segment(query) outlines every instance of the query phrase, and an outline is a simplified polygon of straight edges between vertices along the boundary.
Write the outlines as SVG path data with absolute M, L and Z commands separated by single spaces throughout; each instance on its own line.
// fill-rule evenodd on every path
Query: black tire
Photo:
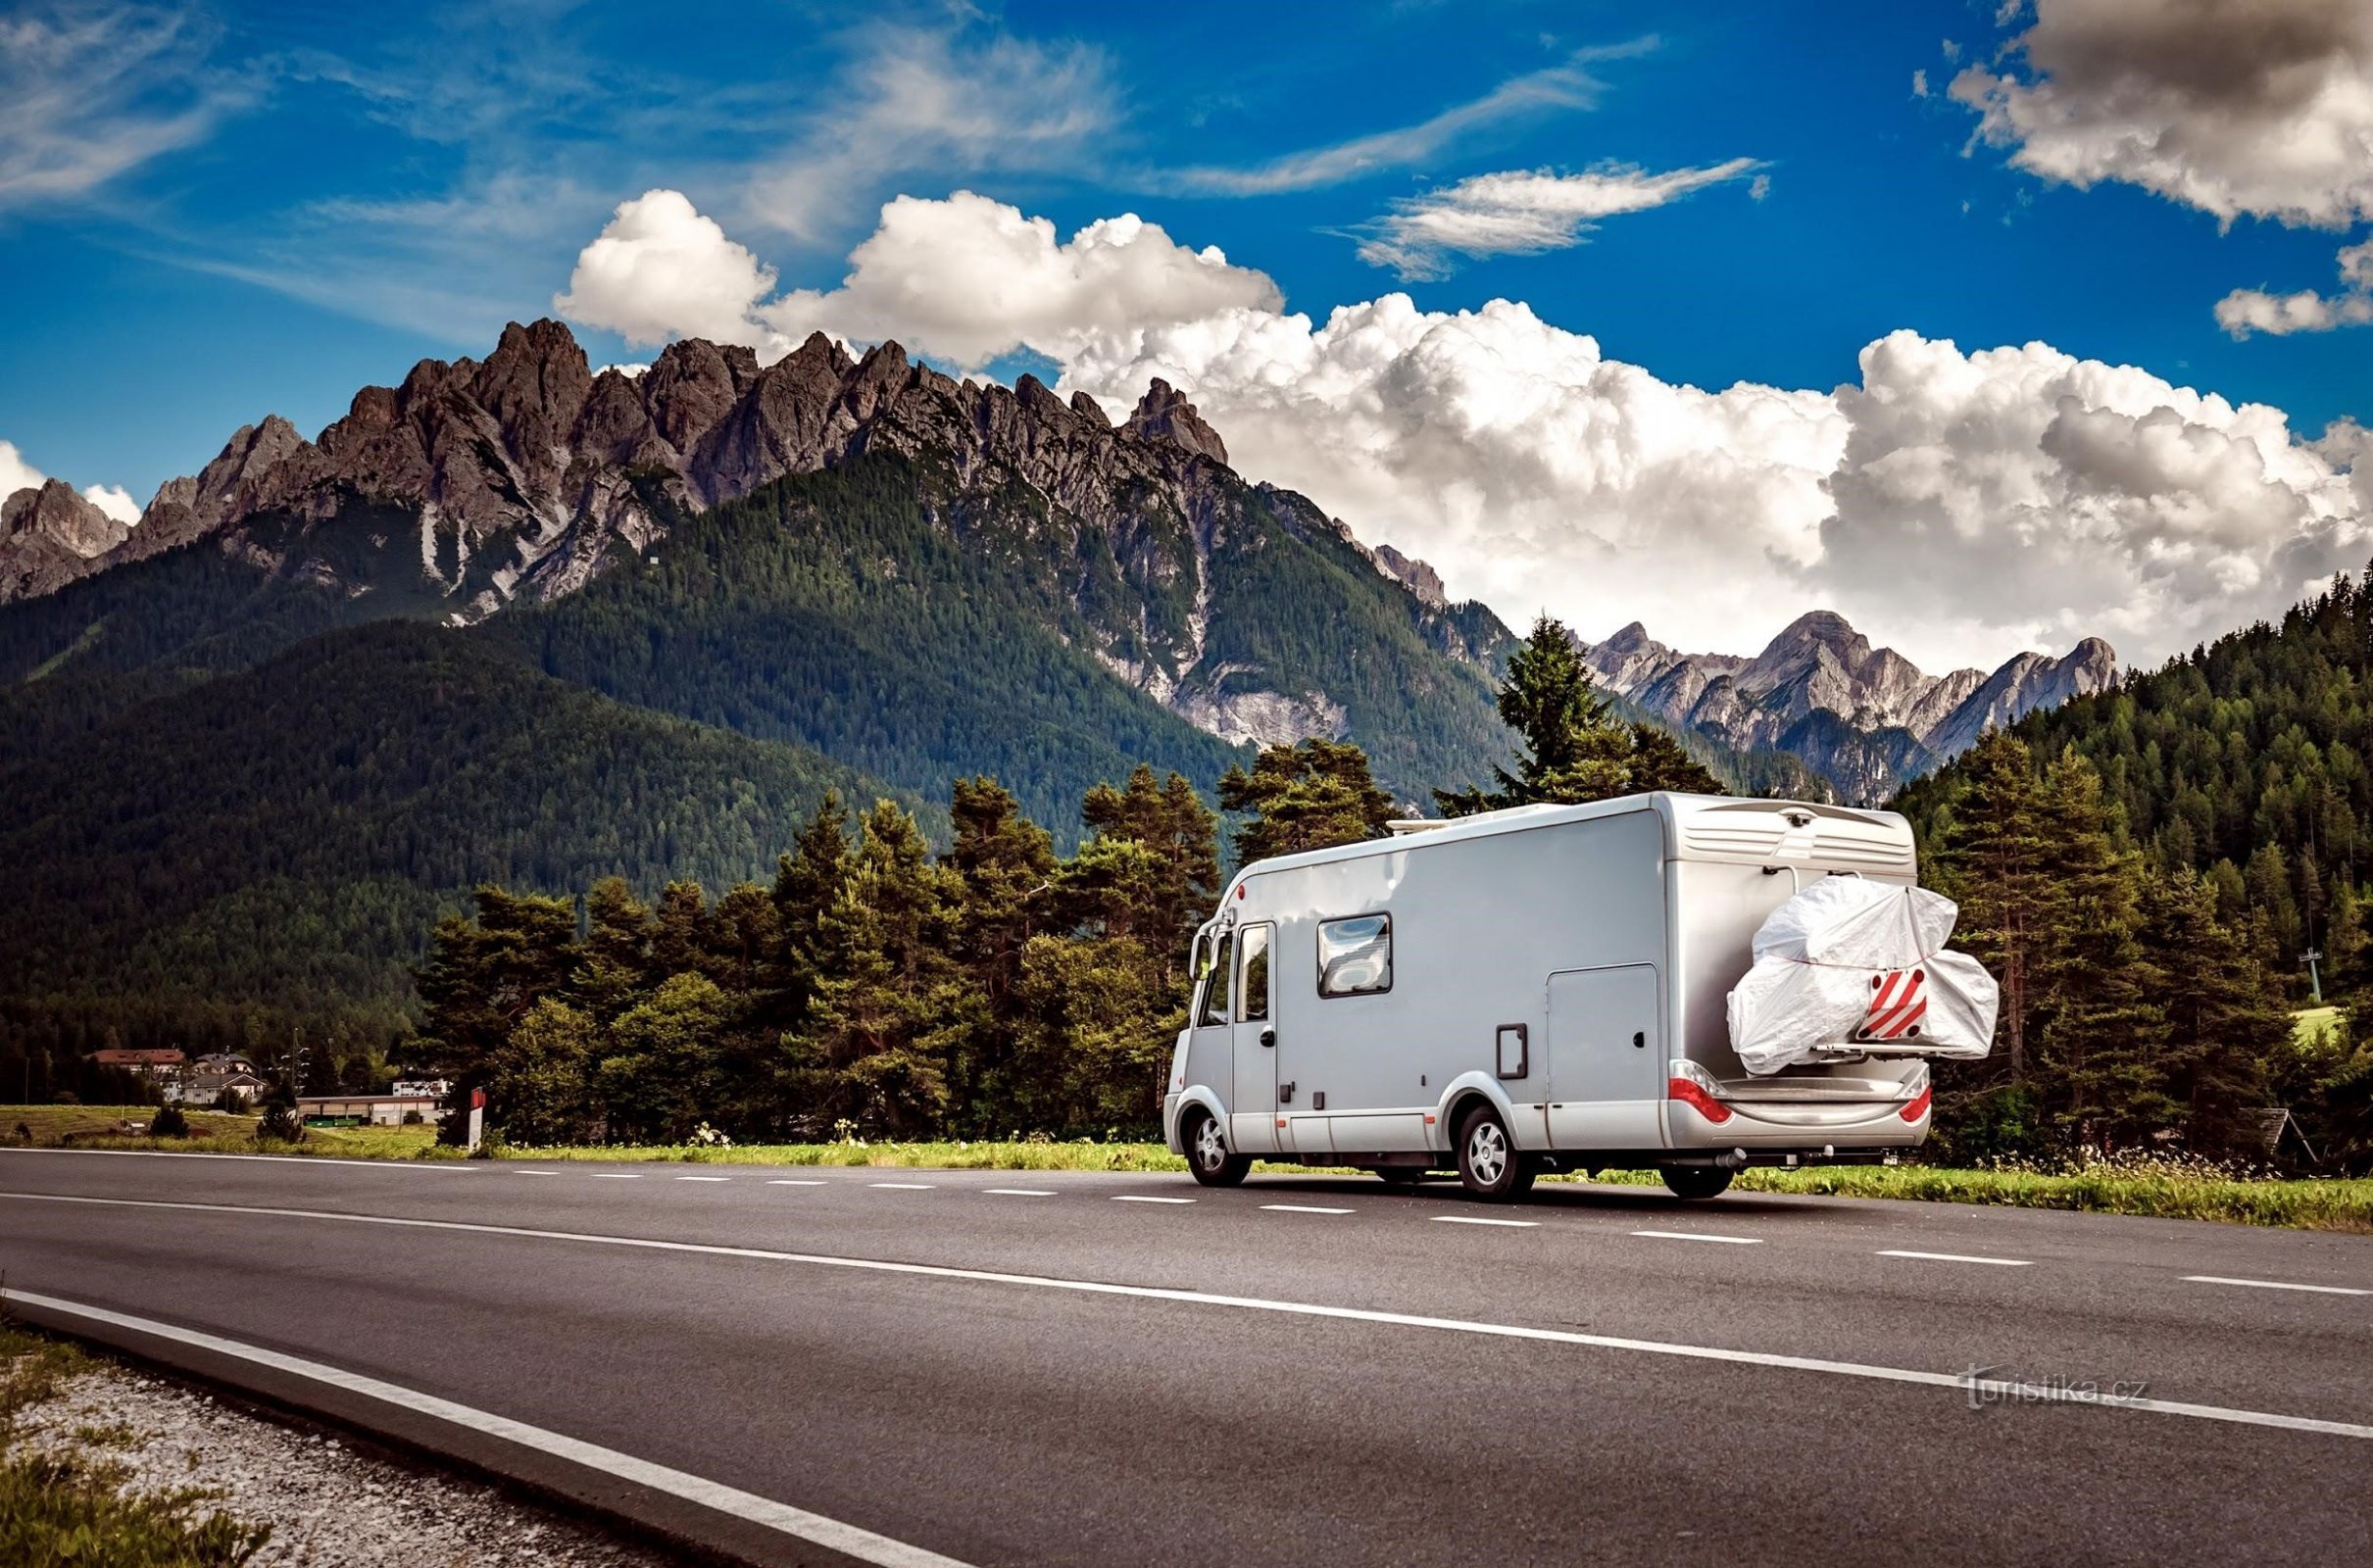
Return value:
M 1426 1173 L 1423 1169 L 1412 1166 L 1384 1166 L 1375 1168 L 1375 1174 L 1389 1186 L 1398 1189 L 1412 1190 L 1419 1186 Z
M 1516 1150 L 1506 1124 L 1495 1109 L 1486 1104 L 1475 1109 L 1461 1120 L 1457 1145 L 1458 1169 L 1460 1181 L 1470 1195 L 1488 1201 L 1514 1201 L 1530 1191 L 1538 1172 Z
M 1208 1187 L 1232 1187 L 1242 1183 L 1253 1162 L 1249 1155 L 1233 1152 L 1227 1149 L 1224 1132 L 1209 1113 L 1198 1110 L 1191 1113 L 1180 1133 L 1191 1173 L 1199 1184 Z
M 1676 1197 L 1687 1200 L 1709 1199 L 1720 1195 L 1731 1186 L 1734 1173 L 1728 1169 L 1711 1167 L 1672 1166 L 1661 1169 L 1662 1181 Z

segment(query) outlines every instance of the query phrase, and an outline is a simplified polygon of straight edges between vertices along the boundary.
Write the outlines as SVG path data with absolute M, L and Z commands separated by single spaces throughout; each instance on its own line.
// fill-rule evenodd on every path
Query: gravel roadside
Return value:
M 152 1495 L 194 1487 L 218 1495 L 207 1506 L 272 1529 L 270 1539 L 249 1562 L 260 1567 L 403 1564 L 413 1568 L 656 1568 L 681 1559 L 476 1483 L 358 1449 L 341 1437 L 278 1423 L 195 1389 L 110 1362 L 66 1378 L 54 1396 L 21 1412 L 15 1427 L 20 1448 L 112 1460 L 130 1472 L 127 1489 Z

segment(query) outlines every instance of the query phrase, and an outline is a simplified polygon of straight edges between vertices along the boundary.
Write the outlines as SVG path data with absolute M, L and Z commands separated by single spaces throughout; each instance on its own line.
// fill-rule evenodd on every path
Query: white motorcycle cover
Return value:
M 1944 950 L 1958 914 L 1954 903 L 1924 888 L 1892 886 L 1845 876 L 1822 878 L 1786 901 L 1765 920 L 1753 941 L 1754 965 L 1728 997 L 1727 1015 L 1733 1049 L 1751 1074 L 1770 1075 L 1813 1057 L 1823 1048 L 1869 1049 L 1957 1059 L 1978 1059 L 1990 1053 L 2000 997 L 1995 979 L 1972 957 Z

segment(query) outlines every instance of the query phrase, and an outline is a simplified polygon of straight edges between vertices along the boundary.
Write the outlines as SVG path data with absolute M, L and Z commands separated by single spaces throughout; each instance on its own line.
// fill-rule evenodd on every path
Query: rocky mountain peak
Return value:
M 1792 752 L 1821 773 L 1850 801 L 1884 801 L 1899 784 L 1968 748 L 1990 728 L 2012 722 L 2029 710 L 2107 686 L 2115 677 L 2115 656 L 2105 642 L 2089 637 L 2063 658 L 2022 652 L 1991 673 L 1968 668 L 1931 678 L 1892 648 L 1875 648 L 1842 614 L 1819 610 L 1798 616 L 1755 657 L 1678 653 L 1652 639 L 1637 621 L 1584 652 L 1600 683 L 1681 729 L 1704 729 L 1742 751 L 1762 748 Z
M 0 539 L 42 539 L 85 560 L 101 555 L 123 542 L 130 530 L 61 479 L 49 478 L 36 488 L 20 489 L 0 504 Z
M 1399 581 L 1428 607 L 1438 610 L 1446 608 L 1448 603 L 1444 584 L 1437 571 L 1426 562 L 1406 556 L 1389 544 L 1380 544 L 1373 550 L 1373 557 L 1389 575 Z
M 1206 456 L 1223 465 L 1228 464 L 1227 450 L 1217 432 L 1202 419 L 1191 402 L 1162 379 L 1156 376 L 1123 427 L 1124 433 L 1145 441 L 1167 441 L 1192 454 Z

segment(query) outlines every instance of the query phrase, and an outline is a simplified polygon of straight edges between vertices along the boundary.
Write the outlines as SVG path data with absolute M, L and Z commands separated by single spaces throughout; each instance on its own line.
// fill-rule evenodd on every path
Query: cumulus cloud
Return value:
M 1990 143 L 2013 147 L 2012 163 L 2044 177 L 2086 187 L 2104 180 L 2125 181 L 2212 214 L 2224 221 L 2249 214 L 2296 225 L 2341 227 L 2373 216 L 2373 7 L 2335 0 L 2039 0 L 2033 24 L 2015 39 L 1998 69 L 1973 64 L 1953 77 L 1950 94 L 1981 115 L 1979 134 Z
M 1123 340 L 1132 332 L 1242 308 L 1274 312 L 1283 302 L 1275 284 L 1262 272 L 1233 266 L 1215 246 L 1197 250 L 1173 243 L 1162 228 L 1130 215 L 1097 220 L 1063 241 L 1051 221 L 964 191 L 940 201 L 901 197 L 883 206 L 878 226 L 851 255 L 851 270 L 838 288 L 773 294 L 774 274 L 675 191 L 655 191 L 620 206 L 615 220 L 580 256 L 569 289 L 554 305 L 572 319 L 617 330 L 636 344 L 681 335 L 749 344 L 770 362 L 816 331 L 866 344 L 895 337 L 911 350 L 969 369 L 1025 346 L 1062 359 L 1088 341 Z
M 773 290 L 775 274 L 676 190 L 655 189 L 618 205 L 610 223 L 579 253 L 568 290 L 554 297 L 554 307 L 572 320 L 616 331 L 631 345 L 657 345 L 676 336 L 701 336 L 715 341 L 768 346 L 768 333 L 750 315 L 760 299 Z M 769 358 L 786 351 L 778 345 Z
M 2329 296 L 2310 289 L 2280 296 L 2257 289 L 2235 289 L 2216 305 L 2215 314 L 2218 323 L 2238 340 L 2255 333 L 2281 335 L 2373 322 L 2373 239 L 2342 250 L 2337 257 L 2344 289 Z
M 1186 391 L 1224 436 L 1241 471 L 1306 492 L 1368 539 L 1430 559 L 1452 588 L 1520 622 L 1546 608 L 1599 637 L 1637 617 L 1666 641 L 1712 650 L 1752 650 L 1805 608 L 1832 607 L 1930 667 L 1996 663 L 2019 647 L 2064 649 L 2084 635 L 2105 635 L 2130 659 L 2152 660 L 2264 614 L 2373 551 L 2373 436 L 2348 423 L 2303 440 L 2280 410 L 2228 400 L 2040 344 L 1973 350 L 1901 330 L 1864 349 L 1856 380 L 1835 389 L 1685 386 L 1604 355 L 1597 341 L 1504 299 L 1467 312 L 1425 312 L 1398 292 L 1312 317 L 1286 311 L 1270 279 L 1125 217 L 1088 225 L 1069 239 L 1011 207 L 964 195 L 891 202 L 839 288 L 766 297 L 764 269 L 742 252 L 734 277 L 753 289 L 732 326 L 782 347 L 814 328 L 865 343 L 887 337 L 966 366 L 1026 347 L 1060 366 L 1059 386 L 1124 409 L 1159 375 Z M 714 298 L 662 280 L 654 299 Z
M 138 522 L 143 511 L 124 487 L 101 484 L 94 484 L 81 490 L 83 497 L 112 518 L 128 526 Z
M 19 449 L 11 442 L 0 439 L 0 499 L 5 499 L 22 489 L 38 487 L 46 481 L 46 475 L 26 463 Z
M 1705 187 L 1750 174 L 1760 167 L 1755 159 L 1737 158 L 1712 166 L 1653 173 L 1633 166 L 1610 164 L 1583 172 L 1560 175 L 1549 171 L 1484 173 L 1394 203 L 1390 213 L 1363 225 L 1360 256 L 1371 265 L 1392 268 L 1403 279 L 1436 278 L 1449 273 L 1453 255 L 1475 259 L 1510 254 L 1535 254 L 1578 245 L 1606 218 L 1657 208 Z

